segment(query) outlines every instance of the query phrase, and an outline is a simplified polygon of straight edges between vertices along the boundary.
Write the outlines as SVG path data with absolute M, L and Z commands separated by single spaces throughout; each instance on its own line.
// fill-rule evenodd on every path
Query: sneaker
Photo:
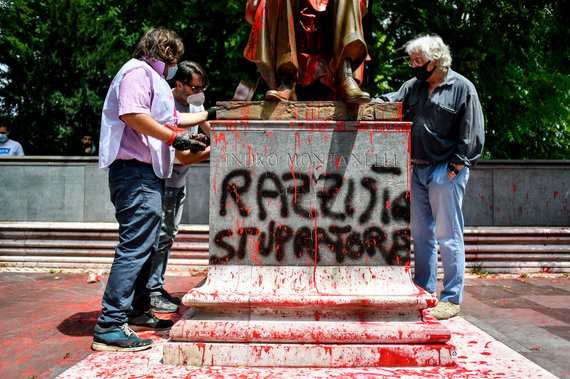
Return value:
M 170 301 L 164 296 L 162 295 L 150 296 L 151 311 L 157 313 L 175 313 L 179 310 L 179 306 Z
M 156 317 L 152 312 L 149 311 L 147 312 L 135 317 L 129 317 L 128 325 L 132 330 L 137 331 L 143 331 L 152 330 L 150 331 L 166 330 L 170 329 L 174 324 L 172 320 L 163 320 Z
M 181 299 L 177 297 L 175 297 L 169 294 L 164 288 L 160 288 L 159 290 L 162 295 L 170 302 L 174 304 L 179 305 L 181 304 Z
M 122 351 L 127 352 L 144 350 L 150 348 L 153 342 L 151 339 L 147 339 L 139 338 L 131 328 L 125 323 L 108 332 L 99 332 L 95 331 L 92 345 L 92 349 L 96 351 Z
M 440 301 L 435 308 L 429 310 L 429 313 L 435 318 L 439 320 L 445 320 L 458 315 L 460 311 L 460 305 L 452 303 L 453 302 Z

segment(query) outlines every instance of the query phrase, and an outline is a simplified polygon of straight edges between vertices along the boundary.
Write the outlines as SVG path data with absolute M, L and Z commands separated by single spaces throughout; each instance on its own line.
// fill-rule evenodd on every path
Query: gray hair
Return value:
M 435 61 L 439 70 L 444 71 L 451 67 L 452 60 L 449 46 L 445 44 L 439 35 L 432 34 L 434 35 L 421 35 L 409 41 L 405 44 L 405 48 L 408 55 L 415 53 L 421 52 L 427 60 Z

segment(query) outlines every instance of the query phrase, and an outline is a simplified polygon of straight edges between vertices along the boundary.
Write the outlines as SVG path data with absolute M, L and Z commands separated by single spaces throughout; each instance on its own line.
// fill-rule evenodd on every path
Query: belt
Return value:
M 414 158 L 413 160 L 412 158 L 412 163 L 421 165 L 425 165 L 435 163 L 435 162 L 428 161 L 420 159 L 418 159 Z
M 122 159 L 116 159 L 112 164 L 112 165 L 120 167 L 134 166 L 137 167 L 152 167 L 152 164 L 148 163 L 141 162 L 135 159 L 124 160 Z

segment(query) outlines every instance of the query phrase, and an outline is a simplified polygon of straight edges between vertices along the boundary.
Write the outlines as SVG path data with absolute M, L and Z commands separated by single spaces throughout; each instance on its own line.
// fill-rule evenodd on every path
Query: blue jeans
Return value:
M 443 163 L 422 165 L 416 164 L 412 165 L 411 194 L 411 235 L 414 243 L 415 269 L 414 280 L 415 284 L 431 293 L 436 292 L 437 280 L 438 253 L 437 246 L 438 242 L 444 273 L 443 290 L 440 295 L 440 300 L 460 304 L 463 297 L 464 276 L 465 270 L 465 253 L 463 236 L 464 224 L 461 207 L 467 182 L 469 177 L 469 167 L 464 167 L 452 181 L 447 171 L 447 162 Z
M 151 262 L 150 258 L 157 248 L 161 218 L 162 200 L 164 181 L 156 176 L 151 165 L 142 163 L 135 160 L 117 160 L 110 166 L 109 177 L 109 185 L 111 200 L 115 207 L 115 216 L 119 224 L 119 242 L 115 249 L 115 255 L 102 301 L 103 308 L 102 313 L 98 320 L 96 331 L 101 331 L 128 322 L 128 318 L 144 313 L 150 309 L 150 295 L 147 285 L 150 273 Z
M 151 295 L 159 295 L 162 288 L 165 282 L 165 277 L 164 277 L 171 248 L 174 242 L 175 237 L 178 233 L 178 227 L 182 217 L 184 200 L 186 195 L 186 189 L 184 185 L 183 187 L 166 187 L 164 192 L 162 204 L 162 222 L 157 252 L 151 257 L 151 275 L 147 286 L 150 290 Z

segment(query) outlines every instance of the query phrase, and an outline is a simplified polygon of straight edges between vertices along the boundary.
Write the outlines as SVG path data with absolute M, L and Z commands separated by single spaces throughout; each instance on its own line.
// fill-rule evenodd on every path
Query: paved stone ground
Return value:
M 469 278 L 466 282 L 464 300 L 462 306 L 462 314 L 465 319 L 532 361 L 561 378 L 570 378 L 570 303 L 570 279 L 566 277 L 554 277 L 519 278 Z
M 106 282 L 105 275 L 96 283 L 88 283 L 88 274 L 84 272 L 67 273 L 2 270 L 0 274 L 0 309 L 2 316 L 0 327 L 0 378 L 54 378 L 90 354 L 90 347 L 94 325 L 100 312 L 100 301 Z M 466 279 L 465 296 L 462 306 L 462 316 L 468 321 L 558 377 L 570 379 L 570 332 L 568 327 L 570 319 L 570 280 L 566 277 L 552 275 L 528 278 L 504 277 L 479 278 L 471 276 Z M 167 278 L 166 289 L 180 297 L 204 277 L 179 273 Z M 182 307 L 176 315 L 159 315 L 177 320 L 188 308 Z

